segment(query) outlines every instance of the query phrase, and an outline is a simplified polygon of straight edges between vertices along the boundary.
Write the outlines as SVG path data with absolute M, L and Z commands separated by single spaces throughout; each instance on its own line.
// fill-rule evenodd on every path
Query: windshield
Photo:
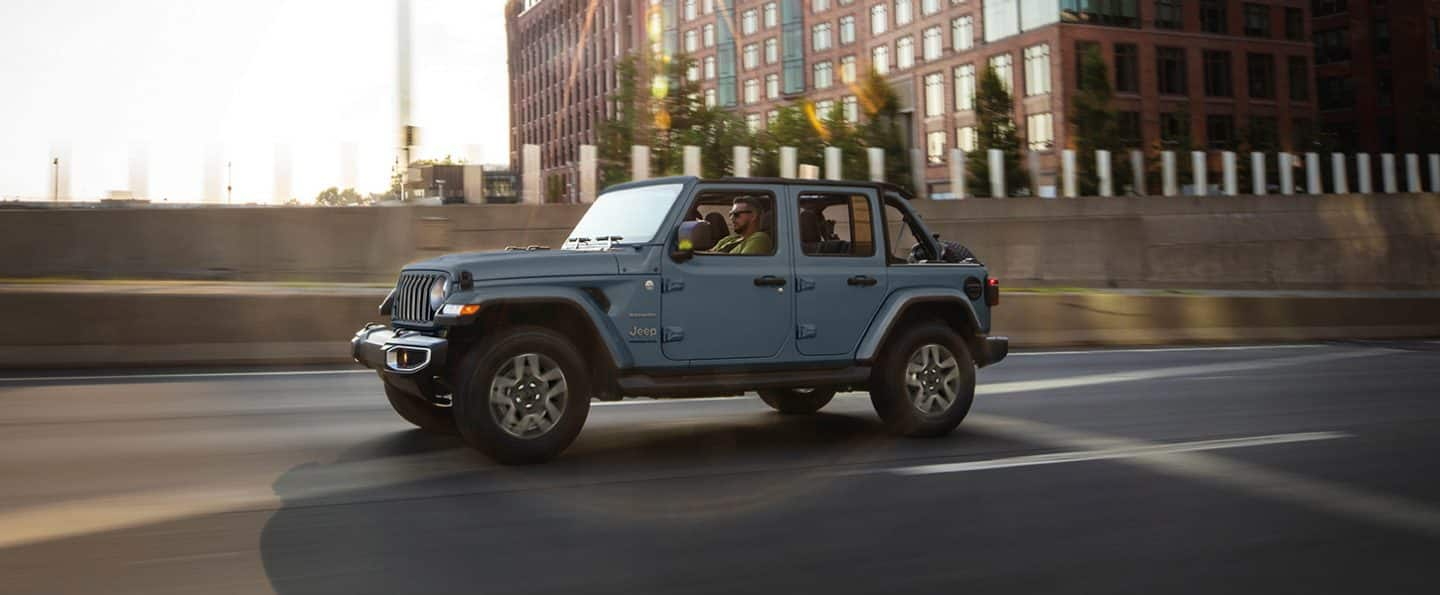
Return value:
M 649 242 L 655 237 L 671 206 L 683 188 L 683 184 L 666 184 L 626 189 L 602 194 L 589 209 L 570 234 L 562 247 L 564 250 L 593 249 L 616 242 L 639 243 Z

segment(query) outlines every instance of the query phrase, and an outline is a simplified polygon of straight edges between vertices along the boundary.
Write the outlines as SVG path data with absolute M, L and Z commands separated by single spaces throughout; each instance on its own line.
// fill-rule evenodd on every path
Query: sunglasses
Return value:
M 743 214 L 753 214 L 754 211 L 748 210 L 741 210 L 739 211 L 733 211 L 729 213 L 729 217 L 734 218 Z

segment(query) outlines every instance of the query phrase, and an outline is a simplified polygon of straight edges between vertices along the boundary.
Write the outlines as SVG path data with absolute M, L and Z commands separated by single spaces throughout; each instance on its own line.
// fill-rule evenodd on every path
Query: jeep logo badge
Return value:
M 646 327 L 632 326 L 629 332 L 630 337 L 643 338 L 655 338 L 658 334 L 658 329 L 651 327 Z

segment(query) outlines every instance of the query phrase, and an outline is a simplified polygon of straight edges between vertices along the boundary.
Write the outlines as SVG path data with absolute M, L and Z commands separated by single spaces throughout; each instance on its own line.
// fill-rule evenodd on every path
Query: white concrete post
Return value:
M 1407 192 L 1414 193 L 1422 192 L 1419 160 L 1418 155 L 1413 153 L 1405 154 L 1407 185 Z
M 1364 194 L 1369 194 L 1373 192 L 1372 179 L 1372 169 L 1370 155 L 1366 153 L 1358 153 L 1356 157 L 1357 180 L 1358 192 Z
M 1095 155 L 1097 168 L 1098 179 L 1098 192 L 1101 197 L 1109 197 L 1113 196 L 1113 186 L 1111 166 L 1111 152 L 1107 150 L 1097 150 Z
M 884 149 L 872 147 L 867 149 L 867 153 L 869 170 L 869 181 L 880 182 L 885 181 L 884 176 Z
M 1162 151 L 1162 179 L 1163 185 L 1162 194 L 1165 196 L 1174 196 L 1179 194 L 1178 182 L 1176 168 L 1176 156 L 1174 151 Z
M 820 170 L 819 166 L 808 164 L 800 164 L 798 167 L 798 178 L 806 180 L 817 180 L 820 176 Z
M 1431 192 L 1435 192 L 1440 193 L 1440 154 L 1430 154 L 1428 159 L 1429 163 L 1429 172 L 1431 184 Z
M 1278 170 L 1280 185 L 1280 193 L 1283 195 L 1294 195 L 1294 182 L 1293 178 L 1294 168 L 1293 160 L 1294 156 L 1288 152 L 1278 154 Z
M 1030 196 L 1039 197 L 1040 193 L 1040 167 L 1040 156 L 1038 152 L 1034 151 L 1026 151 L 1026 165 L 1031 186 L 1028 188 Z
M 1197 196 L 1204 196 L 1208 194 L 1208 188 L 1206 156 L 1205 152 L 1201 151 L 1191 151 L 1192 163 L 1192 180 L 1194 187 L 1194 194 Z
M 828 180 L 843 180 L 842 167 L 842 150 L 838 147 L 825 147 L 825 178 Z
M 1074 150 L 1067 149 L 1062 151 L 1062 191 L 1061 196 L 1068 198 L 1072 198 L 1077 196 L 1076 169 L 1076 158 Z
M 1260 152 L 1251 152 L 1251 159 L 1252 185 L 1252 194 L 1258 196 L 1266 195 L 1268 190 L 1268 182 L 1266 172 L 1266 162 L 1264 154 Z
M 750 177 L 751 148 L 747 146 L 735 146 L 732 150 L 732 175 L 735 177 Z
M 543 201 L 540 165 L 541 150 L 539 145 L 527 144 L 522 146 L 522 175 L 521 179 L 522 189 L 522 202 L 529 204 L 541 204 Z
M 1223 191 L 1226 196 L 1236 196 L 1238 193 L 1238 179 L 1236 159 L 1236 154 L 1232 151 L 1224 151 L 1222 154 L 1222 167 Z
M 1394 154 L 1390 153 L 1383 153 L 1381 159 L 1383 190 L 1385 194 L 1392 194 L 1398 192 L 1398 186 L 1396 176 Z
M 1332 153 L 1332 171 L 1334 194 L 1349 194 L 1346 158 L 1343 153 Z
M 696 146 L 687 145 L 683 147 L 683 175 L 699 177 L 701 174 L 700 147 Z
M 950 160 L 949 167 L 950 183 L 952 192 L 958 200 L 967 198 L 966 177 L 966 152 L 960 149 L 956 148 L 950 150 Z
M 1132 175 L 1132 192 L 1136 195 L 1143 196 L 1147 194 L 1146 189 L 1145 161 L 1143 151 L 1139 150 L 1130 150 L 1130 156 Z
M 1004 181 L 1005 177 L 1003 155 L 1002 151 L 997 149 L 988 149 L 988 164 L 991 192 L 992 198 L 1004 198 L 1006 189 Z
M 580 145 L 579 150 L 580 163 L 578 172 L 579 178 L 579 199 L 581 203 L 590 203 L 594 201 L 597 195 L 598 177 L 598 148 L 594 145 Z
M 780 147 L 779 151 L 780 163 L 780 176 L 783 178 L 794 178 L 797 176 L 798 154 L 796 147 Z
M 910 149 L 910 159 L 912 183 L 912 187 L 917 198 L 929 198 L 929 191 L 925 175 L 927 163 L 927 155 L 921 149 L 915 148 Z
M 631 152 L 631 177 L 632 181 L 645 180 L 650 178 L 650 147 L 643 145 L 633 145 Z
M 1323 193 L 1319 154 L 1315 152 L 1307 152 L 1305 155 L 1305 170 L 1307 182 L 1307 191 L 1309 194 L 1316 195 Z

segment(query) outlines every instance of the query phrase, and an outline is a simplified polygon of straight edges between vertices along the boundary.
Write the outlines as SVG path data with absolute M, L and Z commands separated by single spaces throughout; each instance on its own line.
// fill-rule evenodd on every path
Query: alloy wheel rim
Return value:
M 563 370 L 554 360 L 542 354 L 524 353 L 511 358 L 497 370 L 492 380 L 489 399 L 491 416 L 500 428 L 511 436 L 524 439 L 533 439 L 544 435 L 553 429 L 564 415 L 568 392 L 568 388 Z
M 908 360 L 905 372 L 905 382 L 907 395 L 912 406 L 924 416 L 931 417 L 942 415 L 950 410 L 957 400 L 960 393 L 961 374 L 958 361 L 950 350 L 940 344 L 927 344 L 916 349 Z

